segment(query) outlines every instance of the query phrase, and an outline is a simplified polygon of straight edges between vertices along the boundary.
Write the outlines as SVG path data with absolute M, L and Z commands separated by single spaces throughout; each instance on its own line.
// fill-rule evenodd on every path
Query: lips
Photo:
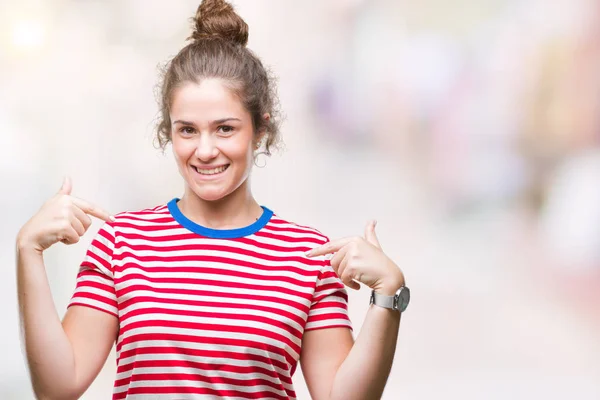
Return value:
M 230 164 L 225 164 L 227 165 L 222 165 L 220 166 L 207 168 L 205 167 L 200 168 L 196 166 L 192 166 L 193 169 L 200 175 L 205 176 L 209 176 L 218 175 L 224 172 L 228 169 L 229 165 Z

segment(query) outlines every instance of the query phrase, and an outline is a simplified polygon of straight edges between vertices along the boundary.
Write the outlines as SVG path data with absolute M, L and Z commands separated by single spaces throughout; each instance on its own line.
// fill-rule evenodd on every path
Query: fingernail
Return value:
M 305 255 L 308 257 L 312 256 L 312 250 L 308 250 L 310 251 L 305 252 Z
M 111 220 L 111 221 L 115 222 L 116 220 L 117 219 L 113 216 L 109 216 L 109 217 Z

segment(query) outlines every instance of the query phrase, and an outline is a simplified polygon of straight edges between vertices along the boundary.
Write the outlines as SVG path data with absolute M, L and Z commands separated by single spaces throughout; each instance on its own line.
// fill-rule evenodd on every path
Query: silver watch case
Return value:
M 410 301 L 410 292 L 409 288 L 404 286 L 399 289 L 393 296 L 387 296 L 379 294 L 372 290 L 369 304 L 374 304 L 380 307 L 396 310 L 403 312 L 405 311 Z

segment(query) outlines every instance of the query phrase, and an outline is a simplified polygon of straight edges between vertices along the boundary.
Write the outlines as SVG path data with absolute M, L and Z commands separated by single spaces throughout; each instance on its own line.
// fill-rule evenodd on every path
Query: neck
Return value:
M 255 222 L 262 214 L 263 210 L 253 197 L 249 189 L 248 178 L 242 185 L 229 195 L 221 199 L 214 201 L 208 201 L 198 197 L 187 185 L 184 194 L 178 204 L 179 209 L 187 218 L 200 225 L 213 229 L 233 229 L 242 228 Z

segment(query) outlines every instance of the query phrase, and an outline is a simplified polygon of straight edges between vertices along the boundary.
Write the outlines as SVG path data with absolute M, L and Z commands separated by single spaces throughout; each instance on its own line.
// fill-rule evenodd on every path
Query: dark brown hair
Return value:
M 203 0 L 193 18 L 194 28 L 192 35 L 188 38 L 190 42 L 171 60 L 164 67 L 160 84 L 159 104 L 160 108 L 156 139 L 160 148 L 164 149 L 171 140 L 171 122 L 169 112 L 174 90 L 187 82 L 200 83 L 203 78 L 221 78 L 233 93 L 238 96 L 247 111 L 251 114 L 255 135 L 263 134 L 264 153 L 270 156 L 272 148 L 277 147 L 280 141 L 278 103 L 274 79 L 256 55 L 246 47 L 248 40 L 248 26 L 228 2 L 221 0 Z M 270 114 L 270 119 L 266 122 L 263 116 L 266 112 Z

